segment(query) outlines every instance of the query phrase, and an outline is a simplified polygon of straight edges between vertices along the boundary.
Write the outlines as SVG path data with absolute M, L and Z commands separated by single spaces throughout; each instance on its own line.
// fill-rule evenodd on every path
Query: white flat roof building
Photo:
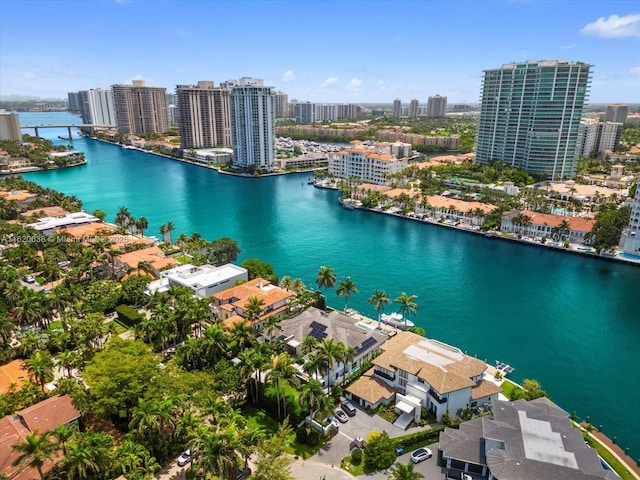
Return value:
M 172 285 L 183 286 L 190 288 L 198 297 L 203 298 L 209 297 L 232 286 L 239 280 L 244 281 L 248 281 L 248 273 L 246 269 L 232 264 L 228 264 L 217 267 L 210 265 L 196 266 L 189 264 L 184 264 L 165 271 L 160 272 L 160 279 L 152 282 L 146 287 L 145 294 L 150 295 L 156 292 L 162 292 L 170 290 Z
M 63 228 L 102 221 L 100 219 L 86 212 L 75 212 L 70 214 L 54 217 L 46 217 L 39 219 L 37 222 L 27 225 L 44 234 L 50 234 Z

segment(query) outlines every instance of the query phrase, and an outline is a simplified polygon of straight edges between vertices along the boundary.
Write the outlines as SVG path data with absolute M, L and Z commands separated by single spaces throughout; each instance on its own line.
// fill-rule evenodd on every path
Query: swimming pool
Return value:
M 640 256 L 626 253 L 620 253 L 619 256 L 625 259 L 629 260 L 638 261 L 640 262 Z

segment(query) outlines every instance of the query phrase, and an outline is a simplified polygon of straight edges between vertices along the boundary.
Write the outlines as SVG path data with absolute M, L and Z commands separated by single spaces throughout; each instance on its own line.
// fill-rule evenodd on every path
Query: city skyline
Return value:
M 264 2 L 109 0 L 88 3 L 75 1 L 1 0 L 0 5 L 0 95 L 24 95 L 65 98 L 67 92 L 129 83 L 137 79 L 172 92 L 178 84 L 193 84 L 202 79 L 214 80 L 216 86 L 228 79 L 249 76 L 257 77 L 296 100 L 313 102 L 390 103 L 397 97 L 407 106 L 413 97 L 423 104 L 432 95 L 447 96 L 449 103 L 478 103 L 483 72 L 511 62 L 550 59 L 585 62 L 594 66 L 590 103 L 635 103 L 640 101 L 640 58 L 636 53 L 640 48 L 640 9 L 637 2 L 617 0 L 607 2 L 585 1 L 499 0 L 491 1 L 369 1 L 366 9 L 357 1 Z M 30 17 L 26 30 L 23 22 L 25 5 L 38 14 Z M 391 14 L 406 18 L 395 27 L 387 21 Z

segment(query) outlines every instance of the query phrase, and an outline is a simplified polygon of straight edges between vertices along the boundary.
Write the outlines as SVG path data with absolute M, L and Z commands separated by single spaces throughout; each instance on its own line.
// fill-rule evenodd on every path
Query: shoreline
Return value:
M 315 172 L 318 168 L 303 169 L 299 170 L 278 172 L 264 173 L 256 176 L 252 174 L 224 171 L 221 167 L 214 165 L 210 165 L 185 159 L 163 154 L 150 150 L 143 149 L 138 147 L 128 149 L 153 155 L 164 158 L 211 170 L 215 170 L 219 174 L 234 176 L 244 178 L 258 178 L 294 174 Z M 84 137 L 87 138 L 116 146 L 122 148 L 123 144 L 112 142 L 105 140 L 88 136 Z
M 19 175 L 23 173 L 29 173 L 41 171 L 46 171 L 53 170 L 70 168 L 87 165 L 87 161 L 86 158 L 83 162 L 74 164 L 73 165 L 55 166 L 47 167 L 47 168 L 32 166 L 34 167 L 25 167 L 10 171 L 0 170 L 0 176 Z
M 492 230 L 487 232 L 439 222 L 424 218 L 422 219 L 383 210 L 361 206 L 351 205 L 348 209 L 361 210 L 374 213 L 388 215 L 407 220 L 442 227 L 449 228 L 461 232 L 481 236 L 491 240 L 495 239 L 509 241 L 531 247 L 544 248 L 559 252 L 577 255 L 639 267 L 640 267 L 640 260 L 627 259 L 617 254 L 611 255 L 601 254 L 569 248 L 543 243 L 505 236 L 501 232 Z M 337 188 L 314 184 L 314 187 L 322 189 L 337 190 Z M 337 202 L 344 208 L 346 208 L 341 200 Z

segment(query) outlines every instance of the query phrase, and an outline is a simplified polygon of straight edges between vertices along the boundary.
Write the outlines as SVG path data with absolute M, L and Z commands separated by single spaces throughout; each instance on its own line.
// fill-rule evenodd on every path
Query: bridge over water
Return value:
M 117 128 L 117 125 L 90 124 L 66 124 L 47 124 L 25 125 L 20 126 L 21 129 L 33 129 L 35 133 L 35 136 L 39 137 L 39 130 L 45 128 L 67 128 L 68 132 L 68 138 L 71 139 L 72 138 L 71 133 L 71 128 L 81 128 L 104 129 L 113 129 Z

